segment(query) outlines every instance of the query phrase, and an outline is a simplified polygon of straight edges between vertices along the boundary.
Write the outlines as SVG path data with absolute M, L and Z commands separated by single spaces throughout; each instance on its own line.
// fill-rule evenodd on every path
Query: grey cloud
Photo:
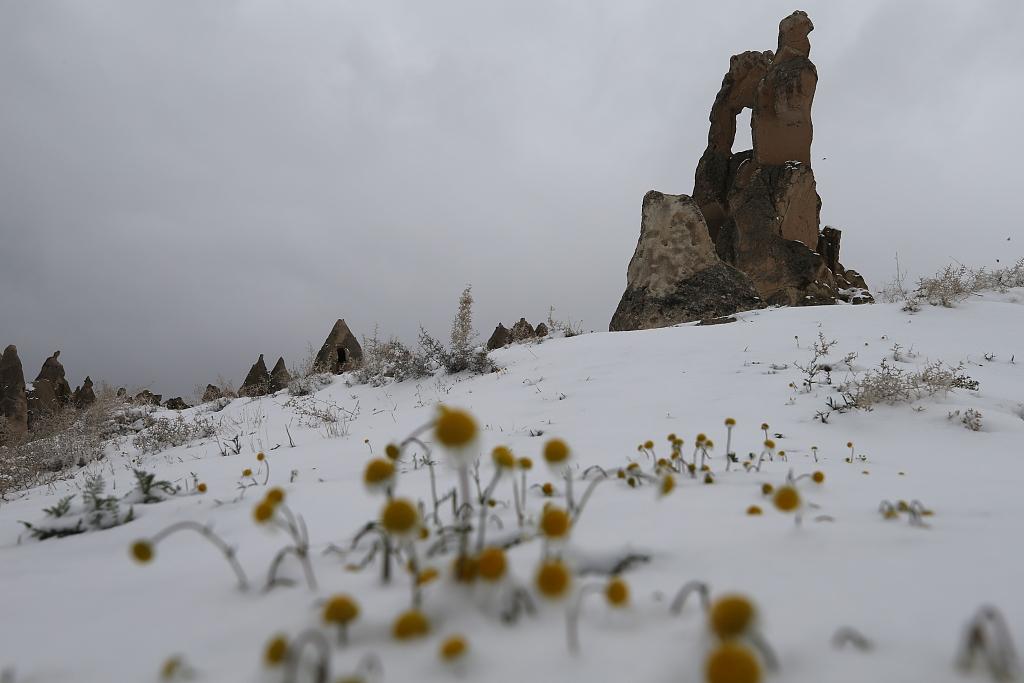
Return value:
M 444 335 L 460 289 L 473 282 L 478 328 L 486 335 L 498 320 L 543 317 L 549 307 L 603 330 L 618 299 L 638 230 L 640 200 L 648 188 L 687 193 L 706 138 L 708 112 L 731 54 L 748 49 L 774 49 L 776 22 L 795 8 L 783 2 L 475 2 L 448 0 L 315 3 L 0 0 L 0 151 L 0 344 L 17 343 L 31 372 L 57 347 L 75 383 L 86 375 L 178 395 L 223 373 L 239 381 L 259 352 L 294 361 L 342 315 L 359 334 L 379 327 L 411 341 L 419 324 Z M 891 276 L 895 251 L 912 271 L 927 272 L 954 257 L 978 264 L 1020 255 L 1014 187 L 1023 144 L 1015 125 L 1024 20 L 1019 2 L 821 2 L 804 4 L 816 24 L 811 50 L 821 78 L 815 105 L 815 162 L 825 221 L 844 228 L 844 260 L 877 285 Z

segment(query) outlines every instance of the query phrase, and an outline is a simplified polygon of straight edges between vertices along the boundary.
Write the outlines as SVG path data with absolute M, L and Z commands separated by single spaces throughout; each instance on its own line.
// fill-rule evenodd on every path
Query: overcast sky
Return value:
M 811 57 L 818 69 L 813 156 L 824 222 L 844 229 L 842 260 L 876 287 L 893 275 L 895 253 L 913 274 L 931 271 L 955 258 L 975 265 L 1024 256 L 1020 203 L 1024 4 L 1020 0 L 887 2 L 668 1 L 236 0 L 0 0 L 0 346 L 16 343 L 31 380 L 45 357 L 58 347 L 73 386 L 86 376 L 175 396 L 224 374 L 238 384 L 259 352 L 294 363 L 343 316 L 358 335 L 380 330 L 412 341 L 419 324 L 444 337 L 462 287 L 473 284 L 477 328 L 485 340 L 498 321 L 543 320 L 550 304 L 590 329 L 607 330 L 638 235 L 641 201 L 647 189 L 690 194 L 695 166 L 706 143 L 709 111 L 732 53 L 776 48 L 777 22 L 799 6 L 814 20 Z M 749 145 L 749 115 L 740 127 Z

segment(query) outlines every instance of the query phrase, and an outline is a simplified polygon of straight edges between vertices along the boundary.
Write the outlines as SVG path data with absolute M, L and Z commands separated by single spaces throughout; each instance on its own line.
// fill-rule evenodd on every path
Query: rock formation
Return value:
M 291 381 L 291 376 L 285 364 L 283 357 L 280 356 L 270 374 L 270 392 L 273 393 L 286 388 Z
M 536 326 L 535 332 L 537 337 L 544 337 L 548 336 L 549 332 L 547 325 L 542 322 Z
M 167 400 L 163 405 L 167 409 L 180 411 L 192 407 L 184 401 L 181 397 L 175 397 Z
M 641 254 L 648 217 L 648 198 L 645 202 L 641 239 L 628 271 L 627 289 L 610 326 L 612 330 L 665 325 L 694 319 L 704 308 L 718 309 L 714 315 L 726 315 L 750 307 L 750 300 L 741 286 L 733 302 L 727 289 L 740 283 L 731 271 L 709 271 L 707 280 L 726 289 L 711 292 L 702 282 L 690 282 L 696 269 L 718 260 L 745 274 L 763 303 L 790 305 L 829 304 L 840 300 L 857 303 L 872 301 L 861 275 L 839 264 L 840 231 L 828 227 L 819 232 L 821 204 L 811 164 L 812 121 L 811 109 L 818 76 L 810 55 L 809 33 L 814 28 L 806 13 L 798 11 L 780 21 L 777 50 L 734 54 L 711 110 L 707 147 L 696 168 L 693 199 L 706 226 L 708 240 L 683 233 L 683 243 L 666 234 L 664 241 L 649 240 L 645 254 Z M 738 114 L 750 108 L 753 150 L 733 152 Z M 728 282 L 711 275 L 729 273 Z M 676 288 L 671 283 L 687 283 Z
M 46 359 L 28 394 L 28 405 L 30 425 L 35 419 L 55 413 L 69 404 L 72 399 L 72 390 L 66 379 L 64 366 L 59 361 L 60 351 L 58 350 L 50 357 Z
M 202 396 L 202 402 L 205 403 L 217 400 L 224 395 L 221 389 L 217 386 L 209 383 Z
M 361 346 L 343 319 L 338 319 L 317 355 L 314 364 L 314 369 L 319 372 L 328 372 L 334 374 L 339 374 L 354 369 L 360 365 L 362 360 L 362 351 Z
M 96 399 L 91 378 L 88 375 L 81 386 L 76 388 L 73 394 L 72 401 L 76 408 L 83 409 L 95 403 Z
M 0 415 L 7 419 L 5 428 L 8 434 L 18 436 L 25 433 L 28 428 L 28 403 L 22 363 L 18 355 L 16 346 L 8 345 L 0 358 Z
M 137 404 L 146 405 L 161 406 L 162 395 L 154 394 L 148 389 L 144 389 L 135 396 L 133 400 Z
M 267 395 L 271 382 L 271 378 L 265 364 L 263 354 L 260 354 L 258 360 L 252 366 L 238 392 L 240 396 L 248 396 L 253 397 Z
M 488 340 L 486 346 L 487 350 L 494 350 L 503 347 L 509 343 L 511 339 L 509 331 L 503 324 L 499 323 Z
M 716 254 L 704 218 L 693 200 L 685 195 L 667 195 L 651 190 L 644 196 L 640 237 L 627 271 L 627 287 L 610 324 L 611 331 L 661 327 L 708 317 L 718 317 L 743 309 L 758 308 L 761 304 L 752 283 L 744 274 L 721 261 Z
M 510 330 L 511 341 L 516 342 L 521 342 L 533 338 L 537 336 L 536 331 L 532 325 L 524 318 L 520 318 L 520 320 L 514 324 Z

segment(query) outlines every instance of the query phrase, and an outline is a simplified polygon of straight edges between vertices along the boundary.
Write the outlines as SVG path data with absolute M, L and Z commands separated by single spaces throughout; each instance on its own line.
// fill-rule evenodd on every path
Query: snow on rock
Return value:
M 1023 551 L 1018 542 L 1024 511 L 1024 368 L 1021 290 L 974 299 L 954 309 L 928 308 L 909 316 L 896 305 L 775 309 L 739 314 L 737 323 L 579 336 L 502 349 L 491 353 L 502 371 L 482 377 L 446 376 L 379 387 L 347 386 L 344 375 L 311 396 L 276 395 L 236 399 L 216 414 L 222 436 L 142 456 L 126 439 L 105 461 L 94 463 L 67 480 L 0 501 L 0 574 L 4 611 L 0 664 L 18 681 L 157 681 L 164 661 L 176 654 L 204 681 L 282 681 L 282 673 L 264 668 L 262 650 L 272 636 L 321 628 L 321 601 L 337 593 L 352 594 L 362 607 L 345 647 L 332 646 L 332 677 L 353 671 L 368 652 L 380 659 L 384 681 L 448 681 L 459 674 L 437 656 L 443 637 L 461 632 L 470 646 L 461 673 L 467 681 L 699 681 L 712 639 L 697 600 L 672 617 L 668 606 L 678 588 L 693 579 L 706 581 L 714 594 L 747 593 L 761 610 L 759 629 L 778 655 L 781 670 L 766 679 L 797 682 L 961 681 L 954 663 L 965 622 L 983 603 L 998 606 L 1018 640 L 1024 632 Z M 583 570 L 574 587 L 603 584 L 601 573 L 620 563 L 632 597 L 628 609 L 611 609 L 599 593 L 586 597 L 579 621 L 581 652 L 570 656 L 566 644 L 566 605 L 534 598 L 538 612 L 508 626 L 499 619 L 502 589 L 454 584 L 450 577 L 451 555 L 419 558 L 443 576 L 424 587 L 423 609 L 433 625 L 427 638 L 402 644 L 391 639 L 391 623 L 410 604 L 410 577 L 398 569 L 391 586 L 381 586 L 377 562 L 362 571 L 346 571 L 363 553 L 338 554 L 381 508 L 384 498 L 365 491 L 361 476 L 369 458 L 433 419 L 441 402 L 470 410 L 480 424 L 481 481 L 491 481 L 490 450 L 501 443 L 534 461 L 527 484 L 554 483 L 556 503 L 564 505 L 564 484 L 544 466 L 540 453 L 548 437 L 563 437 L 573 449 L 577 501 L 588 484 L 579 475 L 592 464 L 607 469 L 612 478 L 597 485 L 563 552 L 567 562 Z M 829 358 L 857 352 L 854 369 L 876 368 L 881 358 L 907 370 L 935 360 L 958 364 L 981 388 L 815 421 L 833 387 L 801 388 L 801 370 L 819 333 L 838 341 Z M 193 492 L 135 508 L 135 518 L 122 526 L 43 541 L 31 539 L 17 520 L 34 520 L 97 473 L 107 480 L 107 495 L 127 496 L 135 485 L 134 467 Z M 296 583 L 262 592 L 272 557 L 288 542 L 286 533 L 253 522 L 265 479 L 286 491 L 286 504 L 306 521 L 318 589 L 307 589 L 300 565 L 286 561 L 282 573 Z M 678 434 L 688 461 L 699 431 L 713 439 L 713 485 L 681 474 L 667 497 L 654 482 L 632 488 L 614 473 L 634 461 L 651 474 L 653 461 L 636 447 L 652 439 L 656 458 L 670 457 L 667 434 Z M 242 593 L 224 557 L 197 534 L 179 533 L 158 543 L 153 562 L 139 566 L 128 554 L 132 543 L 185 520 L 208 525 L 233 548 L 254 589 Z M 545 497 L 531 485 L 527 495 L 527 540 L 508 549 L 511 575 L 531 589 L 543 542 L 532 537 Z M 826 476 L 819 486 L 805 477 L 797 485 L 807 505 L 800 528 L 761 494 L 762 483 L 783 484 L 790 469 L 797 476 L 819 470 Z M 764 449 L 761 422 L 786 458 L 766 461 L 759 473 L 725 465 L 725 417 L 736 418 L 731 444 L 741 460 Z M 517 524 L 509 478 L 495 489 L 496 505 L 487 529 L 493 540 L 515 538 Z M 397 495 L 430 501 L 429 472 L 406 457 L 398 473 Z M 918 500 L 935 513 L 917 527 L 904 515 L 888 521 L 878 512 L 880 501 Z M 839 627 L 853 627 L 875 643 L 871 651 L 834 648 L 829 640 Z M 977 433 L 949 415 L 958 410 L 984 416 Z M 437 470 L 440 492 L 455 486 L 456 473 L 442 464 Z M 334 427 L 317 424 L 317 410 L 335 411 Z M 836 367 L 831 381 L 844 382 L 850 370 Z M 745 514 L 751 504 L 764 508 L 760 517 Z M 194 407 L 181 413 L 185 421 L 201 415 Z

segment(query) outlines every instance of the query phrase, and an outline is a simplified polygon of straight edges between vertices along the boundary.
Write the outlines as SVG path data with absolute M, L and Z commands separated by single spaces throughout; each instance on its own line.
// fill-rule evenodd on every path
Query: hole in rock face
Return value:
M 749 150 L 753 149 L 751 126 L 751 109 L 745 108 L 736 116 L 736 133 L 732 148 L 733 153 Z
M 347 350 L 343 348 L 337 348 L 337 358 L 339 366 L 344 365 L 347 359 Z

